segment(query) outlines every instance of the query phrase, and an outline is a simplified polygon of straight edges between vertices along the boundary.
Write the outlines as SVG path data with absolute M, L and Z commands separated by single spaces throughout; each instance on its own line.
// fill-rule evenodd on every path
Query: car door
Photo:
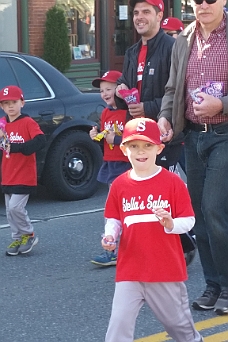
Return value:
M 44 77 L 32 66 L 27 62 L 17 56 L 0 56 L 0 71 L 1 75 L 0 82 L 0 89 L 8 85 L 17 85 L 23 90 L 25 101 L 25 105 L 22 112 L 30 116 L 39 123 L 44 133 L 48 133 L 48 121 L 58 117 L 63 119 L 65 115 L 65 109 L 61 100 L 57 98 L 53 90 Z M 1 109 L 0 117 L 4 115 L 3 111 Z

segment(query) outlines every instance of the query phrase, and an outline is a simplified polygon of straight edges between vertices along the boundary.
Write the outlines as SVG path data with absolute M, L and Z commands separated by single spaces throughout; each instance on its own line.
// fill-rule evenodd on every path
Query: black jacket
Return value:
M 167 36 L 161 28 L 156 36 L 147 41 L 148 48 L 145 66 L 143 74 L 142 85 L 142 90 L 140 99 L 144 104 L 144 108 L 145 116 L 153 119 L 157 121 L 157 116 L 160 111 L 162 98 L 165 91 L 165 86 L 168 80 L 171 61 L 171 53 L 173 44 L 176 40 L 168 35 Z M 135 44 L 126 51 L 124 60 L 122 76 L 118 79 L 118 84 L 125 83 L 129 89 L 137 87 L 137 78 L 138 56 L 142 43 L 141 39 L 139 42 Z M 123 101 L 116 97 L 116 102 L 118 108 L 123 108 Z

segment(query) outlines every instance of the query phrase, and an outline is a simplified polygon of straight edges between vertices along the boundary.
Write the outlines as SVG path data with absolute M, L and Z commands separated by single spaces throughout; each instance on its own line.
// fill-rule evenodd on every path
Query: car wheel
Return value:
M 48 191 L 56 198 L 63 200 L 78 200 L 87 198 L 94 194 L 97 189 L 98 185 L 96 178 L 103 159 L 102 153 L 99 145 L 92 141 L 88 134 L 82 131 L 68 131 L 59 137 L 52 145 L 46 159 L 44 177 L 43 181 Z

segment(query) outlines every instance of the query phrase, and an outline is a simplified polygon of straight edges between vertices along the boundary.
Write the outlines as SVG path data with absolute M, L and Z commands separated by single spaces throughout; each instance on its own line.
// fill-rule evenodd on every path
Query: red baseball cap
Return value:
M 140 140 L 149 142 L 153 144 L 159 145 L 162 143 L 160 135 L 160 132 L 157 124 L 154 120 L 147 118 L 137 118 L 131 120 L 127 122 L 124 128 L 122 139 L 122 144 L 134 140 Z
M 184 25 L 180 19 L 173 17 L 169 17 L 165 19 L 164 19 L 161 24 L 161 28 L 170 31 L 182 31 L 184 29 Z
M 0 90 L 0 102 L 4 101 L 13 100 L 20 100 L 18 99 L 24 100 L 24 96 L 22 91 L 19 87 L 11 85 L 12 86 L 7 86 Z
M 109 82 L 112 83 L 116 83 L 118 79 L 122 74 L 121 72 L 114 70 L 110 70 L 103 74 L 103 76 L 92 81 L 92 85 L 95 87 L 100 88 L 100 82 L 103 81 Z
M 146 0 L 142 1 L 138 0 L 129 0 L 129 2 L 130 6 L 134 8 L 136 4 L 136 3 L 141 2 L 146 2 L 150 4 L 159 8 L 160 10 L 160 11 L 164 12 L 164 4 L 163 0 Z

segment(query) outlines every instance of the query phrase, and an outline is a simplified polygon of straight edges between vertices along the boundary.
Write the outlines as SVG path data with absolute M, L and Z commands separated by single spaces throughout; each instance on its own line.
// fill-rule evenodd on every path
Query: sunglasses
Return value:
M 205 0 L 207 4 L 212 4 L 216 3 L 217 0 Z M 202 4 L 204 0 L 194 0 L 195 4 L 200 5 Z

